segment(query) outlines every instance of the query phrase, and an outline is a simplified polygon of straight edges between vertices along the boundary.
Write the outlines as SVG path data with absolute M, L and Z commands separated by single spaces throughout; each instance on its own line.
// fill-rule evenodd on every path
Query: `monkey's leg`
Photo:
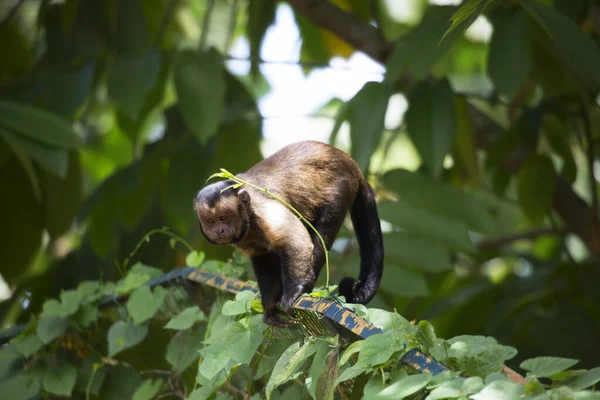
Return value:
M 307 231 L 303 228 L 305 230 L 295 232 L 305 232 L 301 236 L 297 235 L 288 245 L 281 254 L 282 268 L 283 294 L 280 302 L 286 313 L 293 315 L 293 304 L 302 294 L 312 290 L 316 281 L 316 277 L 313 266 L 313 243 Z
M 280 257 L 275 253 L 265 253 L 251 258 L 251 259 L 261 295 L 261 300 L 264 310 L 264 321 L 269 325 L 282 327 L 287 324 L 277 313 L 276 305 L 281 298 L 282 294 L 281 263 Z
M 331 204 L 333 205 L 325 207 L 330 211 L 327 213 L 319 213 L 313 224 L 315 228 L 323 238 L 327 250 L 330 249 L 344 221 L 348 209 L 342 205 Z M 312 239 L 314 247 L 313 254 L 313 269 L 316 276 L 318 277 L 325 262 L 325 250 L 319 238 L 311 229 L 309 233 Z

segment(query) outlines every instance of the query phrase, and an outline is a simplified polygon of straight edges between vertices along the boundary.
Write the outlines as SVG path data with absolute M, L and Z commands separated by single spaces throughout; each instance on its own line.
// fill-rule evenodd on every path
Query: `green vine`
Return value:
M 233 180 L 238 183 L 221 190 L 221 193 L 230 188 L 237 189 L 245 184 L 269 195 L 280 202 L 292 211 L 307 225 L 314 231 L 319 238 L 325 254 L 326 278 L 326 283 L 325 287 L 328 296 L 330 294 L 329 285 L 329 277 L 330 273 L 329 268 L 329 261 L 328 252 L 323 238 L 316 228 L 295 208 L 290 204 L 267 188 L 262 188 L 237 177 L 225 169 L 221 168 L 221 172 L 212 175 L 207 179 L 207 183 L 211 179 L 216 177 Z

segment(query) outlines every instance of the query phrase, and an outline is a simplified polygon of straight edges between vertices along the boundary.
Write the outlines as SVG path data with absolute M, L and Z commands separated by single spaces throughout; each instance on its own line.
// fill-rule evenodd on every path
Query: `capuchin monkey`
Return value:
M 349 303 L 367 304 L 376 293 L 382 276 L 384 254 L 382 233 L 373 191 L 355 161 L 341 150 L 318 141 L 302 141 L 287 146 L 260 162 L 238 177 L 279 196 L 296 208 L 321 234 L 329 251 L 349 210 L 360 248 L 361 266 L 358 280 L 347 277 L 340 282 L 339 291 Z M 276 304 L 280 303 L 286 313 L 292 314 L 294 302 L 303 294 L 312 291 L 325 260 L 325 251 L 317 235 L 299 219 L 297 215 L 280 202 L 267 194 L 246 185 L 236 189 L 230 187 L 236 183 L 230 179 L 205 186 L 194 199 L 194 208 L 202 233 L 210 243 L 221 245 L 233 244 L 251 259 L 261 295 L 265 322 L 270 325 L 283 326 L 287 323 L 277 313 Z

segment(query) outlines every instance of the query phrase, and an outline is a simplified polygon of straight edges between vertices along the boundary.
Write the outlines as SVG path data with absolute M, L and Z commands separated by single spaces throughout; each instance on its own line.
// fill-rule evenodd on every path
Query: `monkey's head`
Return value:
M 200 190 L 194 201 L 194 208 L 200 227 L 202 233 L 208 241 L 214 244 L 222 245 L 235 243 L 243 238 L 249 227 L 249 213 L 248 211 L 250 199 L 248 192 L 244 189 L 226 188 L 236 183 L 229 180 L 215 183 L 207 186 Z M 221 189 L 226 189 L 221 194 Z

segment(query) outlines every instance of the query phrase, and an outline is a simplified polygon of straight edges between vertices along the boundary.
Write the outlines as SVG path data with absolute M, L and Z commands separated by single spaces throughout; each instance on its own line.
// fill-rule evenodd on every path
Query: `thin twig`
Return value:
M 6 15 L 0 22 L 0 29 L 2 28 L 4 24 L 8 23 L 13 16 L 17 13 L 20 8 L 25 2 L 25 0 L 19 0 L 9 11 Z
M 475 245 L 476 247 L 481 250 L 491 249 L 501 247 L 512 243 L 519 240 L 526 239 L 535 239 L 541 236 L 552 235 L 564 235 L 566 232 L 563 230 L 559 230 L 555 228 L 546 228 L 510 235 L 481 241 Z
M 581 115 L 583 120 L 584 134 L 587 144 L 587 158 L 589 173 L 589 182 L 592 199 L 592 204 L 593 218 L 597 221 L 598 209 L 598 196 L 596 188 L 596 181 L 594 173 L 594 169 L 595 155 L 590 120 L 589 112 L 586 105 L 582 103 Z
M 166 31 L 171 21 L 174 14 L 175 9 L 177 8 L 177 4 L 180 0 L 171 0 L 168 5 L 163 18 L 155 39 L 155 43 L 156 47 L 160 47 L 160 45 L 166 33 Z
M 214 8 L 214 0 L 208 0 L 207 6 L 203 20 L 203 25 L 200 39 L 199 44 L 199 49 L 204 49 L 210 27 L 210 23 L 212 12 Z

